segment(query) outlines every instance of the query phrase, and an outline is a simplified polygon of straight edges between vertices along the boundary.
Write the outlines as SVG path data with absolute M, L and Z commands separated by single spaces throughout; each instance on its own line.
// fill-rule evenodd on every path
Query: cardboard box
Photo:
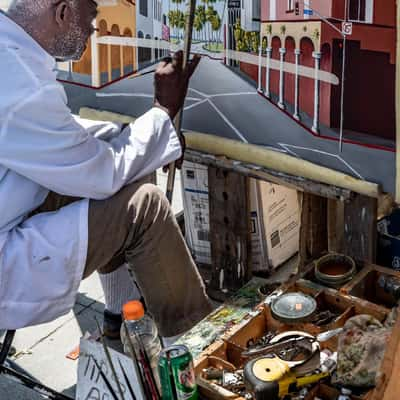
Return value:
M 208 182 L 208 168 L 205 166 L 185 161 L 181 171 L 181 177 L 183 201 L 185 220 L 185 224 L 186 240 L 194 258 L 197 263 L 211 264 L 211 250 L 209 236 L 209 215 Z
M 299 244 L 300 213 L 297 192 L 286 187 L 250 179 L 250 210 L 252 253 L 252 271 L 266 272 L 276 268 L 298 252 Z M 208 170 L 206 166 L 189 162 L 184 162 L 182 170 L 182 188 L 185 217 L 186 240 L 197 263 L 211 264 L 211 248 L 209 238 L 209 227 Z
M 268 265 L 270 269 L 275 269 L 285 262 L 298 252 L 299 248 L 300 220 L 300 209 L 297 191 L 283 186 L 261 181 L 257 181 L 258 190 L 260 201 L 260 211 L 263 221 L 264 234 L 267 247 L 266 251 Z

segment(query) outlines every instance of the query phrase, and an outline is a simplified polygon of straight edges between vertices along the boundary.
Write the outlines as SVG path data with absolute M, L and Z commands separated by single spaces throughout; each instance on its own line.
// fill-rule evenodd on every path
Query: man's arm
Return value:
M 19 104 L 9 115 L 0 134 L 0 163 L 12 170 L 60 194 L 98 199 L 107 198 L 115 193 L 128 182 L 139 179 L 160 167 L 180 157 L 181 153 L 180 143 L 168 114 L 160 108 L 154 108 L 124 129 L 122 133 L 108 142 L 95 138 L 74 119 L 66 106 L 64 90 L 55 85 L 43 88 Z

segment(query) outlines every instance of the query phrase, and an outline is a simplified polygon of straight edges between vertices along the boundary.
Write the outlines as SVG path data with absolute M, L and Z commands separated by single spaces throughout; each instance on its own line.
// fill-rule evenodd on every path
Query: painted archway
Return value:
M 147 63 L 151 61 L 152 57 L 152 49 L 149 47 L 147 47 L 143 50 L 145 50 L 145 62 Z M 148 33 L 145 37 L 146 39 L 151 40 L 151 35 L 149 34 Z
M 123 56 L 124 74 L 128 74 L 134 71 L 135 70 L 134 53 L 134 48 L 131 46 L 123 46 Z M 133 37 L 132 32 L 129 28 L 125 28 L 123 36 L 126 37 Z
M 279 92 L 279 70 L 273 69 L 271 69 L 270 74 L 270 89 L 272 93 L 273 94 L 277 96 L 278 96 Z M 271 45 L 272 49 L 271 58 L 274 60 L 279 61 L 280 57 L 279 52 L 280 47 L 281 49 L 281 40 L 278 36 L 274 36 L 271 41 Z
M 299 80 L 299 108 L 300 112 L 305 112 L 312 118 L 314 111 L 314 79 L 306 77 L 301 76 Z M 314 45 L 311 39 L 307 37 L 303 37 L 300 42 L 300 65 L 309 67 L 314 68 L 314 60 L 312 54 L 314 51 Z
M 140 66 L 145 62 L 145 48 L 143 47 L 139 44 L 138 47 L 138 62 Z M 138 36 L 137 34 L 138 39 L 144 39 L 144 35 L 142 31 L 138 31 Z
M 331 122 L 331 99 L 332 85 L 328 83 L 321 81 L 320 84 L 320 122 L 326 126 L 330 126 Z M 324 71 L 330 72 L 332 69 L 332 60 L 331 47 L 327 42 L 321 46 L 321 56 L 320 69 Z
M 121 75 L 121 46 L 115 45 L 111 45 L 111 52 L 110 50 L 111 58 L 111 62 L 112 78 L 113 80 L 119 78 Z M 120 35 L 120 29 L 118 25 L 114 24 L 111 28 L 111 35 L 115 37 L 119 37 Z
M 295 75 L 291 73 L 285 73 L 285 103 L 293 105 L 295 100 Z M 294 38 L 289 36 L 290 37 L 286 37 L 284 46 L 286 50 L 285 58 L 285 62 L 295 64 L 295 50 L 296 46 Z

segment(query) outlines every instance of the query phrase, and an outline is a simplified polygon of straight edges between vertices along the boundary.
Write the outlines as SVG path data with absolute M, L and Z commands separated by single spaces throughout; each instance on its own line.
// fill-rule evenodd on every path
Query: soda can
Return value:
M 191 354 L 186 346 L 182 345 L 174 345 L 162 350 L 159 357 L 159 373 L 162 391 L 162 400 L 198 400 L 198 390 L 196 382 L 192 355 Z

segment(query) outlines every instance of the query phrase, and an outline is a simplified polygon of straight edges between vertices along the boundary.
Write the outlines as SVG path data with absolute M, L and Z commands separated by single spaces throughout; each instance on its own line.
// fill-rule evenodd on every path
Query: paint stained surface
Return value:
M 395 193 L 395 78 L 396 56 L 396 0 L 388 0 L 384 3 L 371 0 L 337 0 L 289 1 L 277 0 L 209 1 L 197 0 L 191 52 L 203 54 L 203 59 L 191 82 L 184 113 L 184 128 L 259 145 L 322 165 L 358 178 L 380 184 L 385 192 Z M 153 74 L 142 74 L 152 70 L 160 59 L 183 46 L 186 5 L 175 1 L 143 0 L 130 3 L 119 0 L 114 2 L 99 1 L 99 14 L 95 23 L 98 30 L 89 41 L 86 52 L 79 62 L 58 64 L 58 75 L 66 90 L 70 107 L 75 114 L 84 106 L 126 114 L 137 117 L 152 107 L 153 91 Z
M 250 317 L 258 313 L 253 308 L 261 302 L 262 298 L 258 290 L 267 284 L 267 280 L 258 277 L 254 277 L 244 286 L 230 299 L 194 327 L 177 341 L 178 344 L 183 344 L 189 347 L 194 358 L 198 357 L 207 347 L 218 339 L 222 339 L 233 327 L 237 328 L 242 324 L 248 323 Z

